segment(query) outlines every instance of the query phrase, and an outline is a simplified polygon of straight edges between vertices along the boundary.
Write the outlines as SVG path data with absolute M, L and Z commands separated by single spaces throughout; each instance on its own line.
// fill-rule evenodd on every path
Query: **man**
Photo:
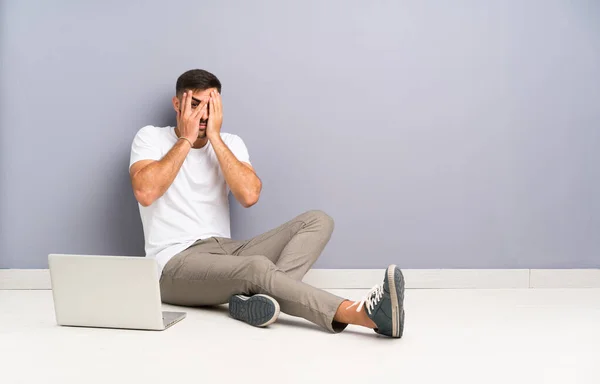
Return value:
M 333 220 L 321 211 L 307 212 L 271 231 L 246 241 L 230 240 L 229 192 L 245 207 L 250 207 L 258 201 L 262 184 L 251 164 L 246 146 L 239 136 L 221 132 L 223 117 L 220 80 L 207 71 L 196 69 L 185 72 L 178 78 L 172 103 L 177 115 L 177 127 L 161 127 L 147 126 L 140 129 L 133 140 L 130 163 L 130 174 L 134 193 L 138 202 L 144 231 L 146 256 L 156 259 L 161 270 L 160 285 L 162 300 L 167 303 L 185 306 L 207 306 L 228 303 L 231 317 L 259 327 L 264 327 L 276 321 L 279 311 L 304 318 L 332 332 L 341 332 L 349 323 L 372 328 L 378 333 L 397 338 L 402 337 L 404 322 L 404 279 L 400 269 L 393 265 L 387 268 L 383 286 L 375 286 L 363 301 L 352 302 L 306 284 L 302 280 L 330 239 L 333 229 Z

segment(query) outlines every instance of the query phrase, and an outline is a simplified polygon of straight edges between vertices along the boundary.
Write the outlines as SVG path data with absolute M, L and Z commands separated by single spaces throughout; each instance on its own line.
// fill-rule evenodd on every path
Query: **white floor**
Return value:
M 369 330 L 351 326 L 343 334 L 331 335 L 302 320 L 283 315 L 278 322 L 267 329 L 257 329 L 228 318 L 226 307 L 211 310 L 187 309 L 188 318 L 164 332 L 133 331 L 60 327 L 55 325 L 51 291 L 0 291 L 0 383 L 112 383 L 288 383 L 512 383 L 600 383 L 600 289 L 516 289 L 511 290 L 408 290 L 406 296 L 407 317 L 404 337 L 400 341 L 379 337 Z M 354 299 L 360 298 L 365 290 L 333 290 L 337 294 Z

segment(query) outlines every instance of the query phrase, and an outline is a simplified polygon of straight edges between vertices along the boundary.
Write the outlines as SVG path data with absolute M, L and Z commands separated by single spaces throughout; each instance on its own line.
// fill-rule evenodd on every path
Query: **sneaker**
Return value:
M 263 294 L 257 294 L 252 296 L 238 295 L 232 296 L 229 301 L 229 309 L 230 315 L 234 318 L 245 322 L 251 325 L 259 327 L 265 327 L 276 321 L 280 312 L 280 307 L 278 302 L 271 297 Z
M 395 265 L 390 265 L 387 269 L 383 285 L 377 285 L 368 293 L 366 298 L 360 302 L 356 302 L 349 307 L 359 304 L 356 312 L 360 312 L 364 304 L 369 317 L 376 325 L 374 332 L 395 338 L 401 338 L 403 333 L 405 315 L 403 306 L 405 281 L 401 270 Z

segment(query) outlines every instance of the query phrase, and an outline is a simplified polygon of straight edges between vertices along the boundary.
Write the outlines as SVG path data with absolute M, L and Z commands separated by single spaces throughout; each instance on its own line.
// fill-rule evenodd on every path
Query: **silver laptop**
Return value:
M 143 257 L 71 255 L 57 254 L 50 254 L 48 258 L 56 318 L 58 325 L 153 330 L 163 330 L 186 317 L 186 312 L 162 312 L 161 301 L 158 277 L 158 265 L 154 259 Z

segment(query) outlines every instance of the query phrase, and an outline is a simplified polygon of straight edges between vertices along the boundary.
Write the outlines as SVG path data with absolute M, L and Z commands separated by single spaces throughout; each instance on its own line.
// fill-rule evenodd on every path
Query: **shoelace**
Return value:
M 382 298 L 384 293 L 383 287 L 381 285 L 377 285 L 373 287 L 362 301 L 356 301 L 351 305 L 346 308 L 349 309 L 353 307 L 358 304 L 356 312 L 360 312 L 363 306 L 366 306 L 366 310 L 370 315 L 374 308 Z

